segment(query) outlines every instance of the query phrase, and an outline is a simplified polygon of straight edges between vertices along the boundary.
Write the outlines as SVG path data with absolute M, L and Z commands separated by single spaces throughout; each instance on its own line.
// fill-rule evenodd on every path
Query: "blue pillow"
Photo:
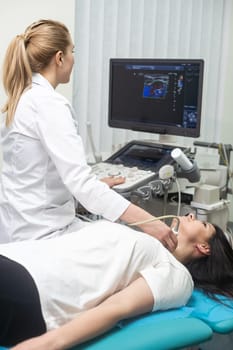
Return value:
M 228 333 L 233 331 L 233 299 L 228 298 L 220 295 L 216 295 L 224 304 L 221 303 L 212 299 L 207 296 L 201 291 L 195 290 L 192 295 L 192 296 L 187 305 L 189 307 L 193 309 L 191 316 L 195 317 L 200 319 L 209 325 L 215 332 L 220 333 Z

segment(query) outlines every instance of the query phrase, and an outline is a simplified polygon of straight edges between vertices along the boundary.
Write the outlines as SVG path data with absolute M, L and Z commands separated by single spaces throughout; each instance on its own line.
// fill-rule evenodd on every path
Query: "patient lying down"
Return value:
M 13 346 L 12 350 L 58 350 L 66 349 L 102 334 L 111 328 L 120 320 L 153 311 L 169 309 L 185 305 L 190 297 L 194 285 L 213 296 L 216 292 L 233 298 L 233 258 L 232 249 L 223 232 L 214 225 L 196 220 L 191 214 L 180 218 L 177 248 L 172 254 L 155 238 L 123 225 L 102 221 L 91 224 L 74 233 L 48 240 L 26 241 L 0 245 L 1 295 L 0 305 L 1 311 L 0 322 L 6 329 L 1 333 L 0 345 Z

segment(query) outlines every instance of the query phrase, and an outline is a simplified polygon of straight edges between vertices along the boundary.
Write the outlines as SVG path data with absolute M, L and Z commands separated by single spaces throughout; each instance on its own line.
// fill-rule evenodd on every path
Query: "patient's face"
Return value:
M 182 239 L 182 238 L 192 243 L 204 243 L 209 241 L 211 237 L 215 234 L 215 229 L 213 225 L 207 222 L 203 222 L 195 218 L 194 214 L 189 214 L 188 216 L 184 216 L 180 217 L 179 234 L 178 239 Z

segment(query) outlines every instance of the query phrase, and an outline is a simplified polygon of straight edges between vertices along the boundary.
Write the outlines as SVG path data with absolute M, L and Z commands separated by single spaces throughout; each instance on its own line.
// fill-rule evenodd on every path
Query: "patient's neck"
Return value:
M 174 252 L 173 253 L 174 257 L 183 264 L 185 264 L 189 263 L 192 259 L 193 248 L 192 246 L 182 245 L 178 244 L 178 245 Z

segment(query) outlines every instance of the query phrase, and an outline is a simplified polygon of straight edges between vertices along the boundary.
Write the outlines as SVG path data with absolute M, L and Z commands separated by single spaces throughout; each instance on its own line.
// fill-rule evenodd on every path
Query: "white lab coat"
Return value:
M 58 93 L 54 89 L 44 77 L 39 74 L 34 74 L 31 88 L 22 95 L 18 104 L 13 123 L 7 129 L 2 122 L 2 137 L 3 159 L 1 182 L 0 231 L 0 242 L 29 239 L 36 239 L 50 237 L 72 231 L 73 224 L 77 230 L 74 197 L 90 212 L 101 215 L 112 222 L 118 219 L 128 206 L 129 202 L 91 174 L 91 168 L 87 165 L 82 141 L 77 132 L 73 111 L 68 101 Z

